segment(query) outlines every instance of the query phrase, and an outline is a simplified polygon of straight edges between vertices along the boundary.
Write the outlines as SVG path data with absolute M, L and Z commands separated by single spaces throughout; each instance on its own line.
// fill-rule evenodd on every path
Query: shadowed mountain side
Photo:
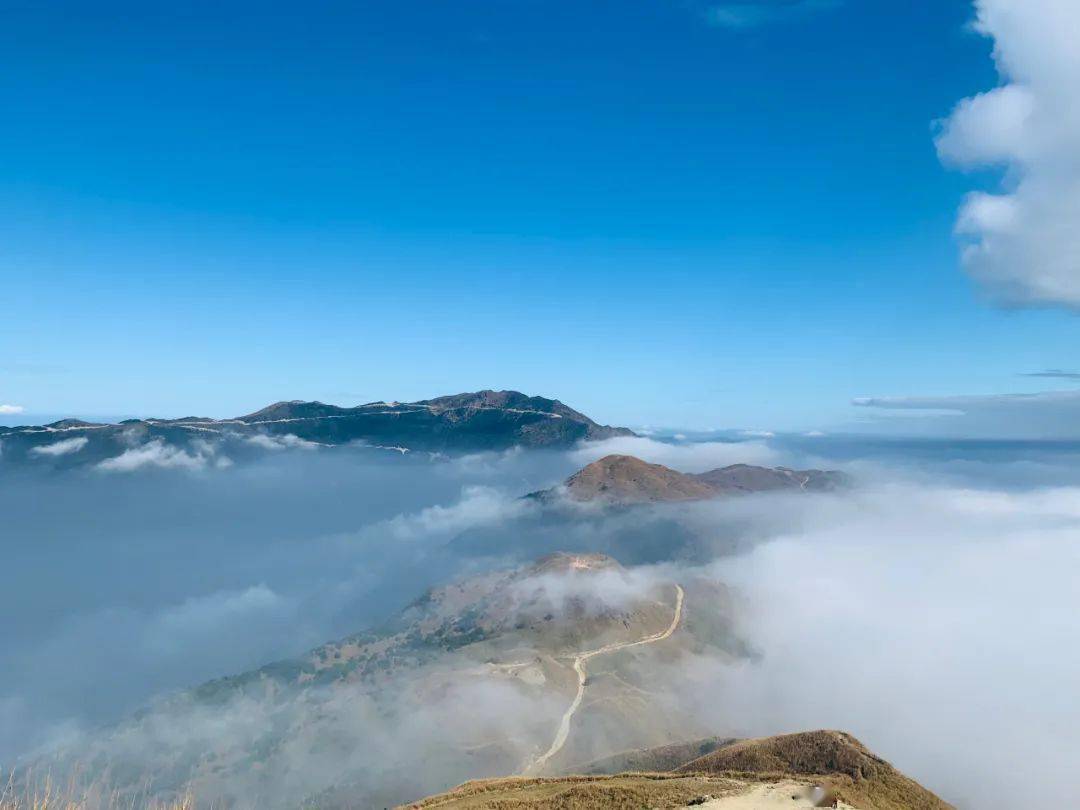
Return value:
M 752 493 L 778 491 L 810 491 L 814 492 L 831 491 L 849 484 L 847 476 L 837 471 L 812 470 L 795 470 L 783 467 L 771 468 L 742 464 L 736 464 L 692 476 L 697 480 L 706 484 L 720 494 Z
M 562 497 L 572 501 L 614 504 L 627 504 L 705 500 L 726 495 L 762 492 L 793 491 L 830 491 L 847 484 L 847 476 L 835 471 L 770 468 L 739 464 L 698 474 L 682 473 L 662 465 L 649 463 L 632 456 L 622 455 L 609 455 L 590 464 L 568 478 L 561 486 L 533 493 L 528 496 L 549 502 Z
M 817 731 L 738 741 L 713 738 L 617 755 L 587 767 L 616 767 L 622 764 L 669 766 L 664 772 L 626 772 L 618 775 L 602 774 L 545 779 L 506 779 L 468 782 L 449 792 L 418 802 L 408 807 L 454 810 L 503 810 L 510 808 L 572 808 L 580 810 L 620 807 L 678 808 L 696 806 L 736 810 L 765 810 L 775 808 L 837 807 L 864 810 L 947 810 L 952 807 L 866 749 L 859 741 L 841 731 Z M 712 752 L 678 765 L 680 756 L 694 756 L 703 747 L 712 747 Z
M 605 426 L 556 400 L 509 391 L 486 390 L 409 403 L 375 402 L 355 407 L 342 407 L 316 402 L 279 402 L 245 416 L 221 420 L 198 417 L 175 419 L 134 419 L 115 424 L 97 424 L 65 419 L 45 426 L 0 427 L 4 463 L 19 462 L 64 467 L 91 465 L 130 454 L 116 469 L 142 460 L 130 453 L 150 454 L 164 466 L 191 466 L 219 459 L 224 448 L 232 454 L 302 446 L 311 447 L 363 443 L 392 450 L 454 453 L 506 449 L 517 446 L 532 448 L 568 448 L 580 441 L 634 435 L 629 429 Z

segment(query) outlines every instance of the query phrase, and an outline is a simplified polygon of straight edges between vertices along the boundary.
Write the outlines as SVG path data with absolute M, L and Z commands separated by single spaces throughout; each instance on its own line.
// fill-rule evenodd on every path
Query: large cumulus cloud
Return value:
M 1071 0 L 976 0 L 975 28 L 994 40 L 994 59 L 1003 84 L 960 102 L 941 126 L 936 145 L 944 163 L 962 168 L 998 168 L 1004 171 L 1000 189 L 972 191 L 965 199 L 955 227 L 963 242 L 963 262 L 967 271 L 1001 302 L 1016 305 L 1061 305 L 1080 309 L 1080 122 L 1080 50 L 1075 46 L 1080 25 L 1080 5 Z

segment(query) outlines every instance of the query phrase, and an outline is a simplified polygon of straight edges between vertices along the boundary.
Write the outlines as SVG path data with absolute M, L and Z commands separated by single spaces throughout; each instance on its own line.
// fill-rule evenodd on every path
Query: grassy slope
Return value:
M 514 810 L 518 808 L 550 808 L 554 810 L 580 810 L 660 808 L 685 807 L 688 802 L 705 795 L 718 796 L 736 793 L 741 789 L 741 784 L 725 778 L 704 776 L 680 776 L 672 774 L 624 774 L 615 776 L 584 776 L 543 779 L 512 778 L 469 782 L 449 792 L 406 806 L 418 810 L 441 808 L 448 810 Z
M 949 805 L 872 753 L 851 735 L 837 731 L 815 731 L 735 742 L 677 768 L 678 773 L 704 773 L 716 775 L 737 775 L 742 774 L 814 777 L 831 787 L 836 797 L 863 810 L 948 810 Z
M 683 807 L 703 795 L 716 797 L 738 793 L 749 783 L 792 780 L 826 786 L 830 797 L 862 810 L 948 810 L 952 807 L 869 751 L 857 739 L 839 731 L 816 731 L 734 742 L 712 739 L 624 754 L 587 766 L 594 768 L 670 764 L 684 754 L 697 757 L 671 768 L 670 773 L 625 773 L 617 775 L 570 776 L 557 779 L 503 779 L 469 782 L 447 793 L 408 806 L 417 809 L 444 808 L 448 810 L 516 810 L 520 808 L 563 808 L 567 810 L 591 810 L 597 808 Z M 703 756 L 695 755 L 715 742 L 718 747 Z

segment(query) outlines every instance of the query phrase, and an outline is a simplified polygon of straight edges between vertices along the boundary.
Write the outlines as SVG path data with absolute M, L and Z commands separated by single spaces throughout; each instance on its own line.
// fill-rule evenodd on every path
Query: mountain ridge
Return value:
M 663 465 L 646 462 L 634 456 L 613 454 L 594 461 L 572 475 L 557 487 L 532 493 L 528 497 L 549 500 L 564 497 L 577 502 L 601 502 L 616 505 L 663 502 L 698 501 L 734 494 L 779 491 L 829 491 L 845 486 L 847 477 L 840 472 L 814 469 L 796 470 L 784 467 L 771 468 L 745 464 L 736 464 L 699 473 L 683 473 Z
M 134 448 L 156 442 L 200 454 L 209 452 L 202 442 L 216 438 L 241 451 L 291 442 L 288 446 L 366 444 L 402 451 L 453 453 L 508 449 L 515 446 L 565 449 L 579 442 L 634 435 L 629 429 L 602 425 L 558 400 L 520 393 L 487 389 L 410 402 L 380 401 L 349 407 L 313 401 L 282 400 L 245 415 L 223 419 L 201 417 L 128 419 L 117 423 L 92 423 L 70 418 L 39 426 L 0 427 L 5 459 L 67 467 L 100 463 Z M 74 438 L 87 440 L 56 447 L 58 441 Z

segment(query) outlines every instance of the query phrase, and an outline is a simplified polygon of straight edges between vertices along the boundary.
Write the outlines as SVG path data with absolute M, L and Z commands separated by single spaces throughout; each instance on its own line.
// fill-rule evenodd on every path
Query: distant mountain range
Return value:
M 705 500 L 726 495 L 762 492 L 789 491 L 823 492 L 836 489 L 848 482 L 844 473 L 814 469 L 797 470 L 782 467 L 770 468 L 743 464 L 732 465 L 698 474 L 684 473 L 628 455 L 610 455 L 588 465 L 570 477 L 559 487 L 534 493 L 530 496 L 547 500 L 565 497 L 578 502 L 596 501 L 617 504 L 625 504 Z
M 248 415 L 227 419 L 188 417 L 173 419 L 130 419 L 114 425 L 67 419 L 46 425 L 0 428 L 0 446 L 4 459 L 68 466 L 105 463 L 141 447 L 171 460 L 181 467 L 188 459 L 213 461 L 218 452 L 207 442 L 230 442 L 236 448 L 252 451 L 285 447 L 363 443 L 400 451 L 461 452 L 505 449 L 516 446 L 532 448 L 567 448 L 580 441 L 635 435 L 628 429 L 601 425 L 557 400 L 510 391 L 487 390 L 407 403 L 379 401 L 351 407 L 300 401 L 279 402 Z

